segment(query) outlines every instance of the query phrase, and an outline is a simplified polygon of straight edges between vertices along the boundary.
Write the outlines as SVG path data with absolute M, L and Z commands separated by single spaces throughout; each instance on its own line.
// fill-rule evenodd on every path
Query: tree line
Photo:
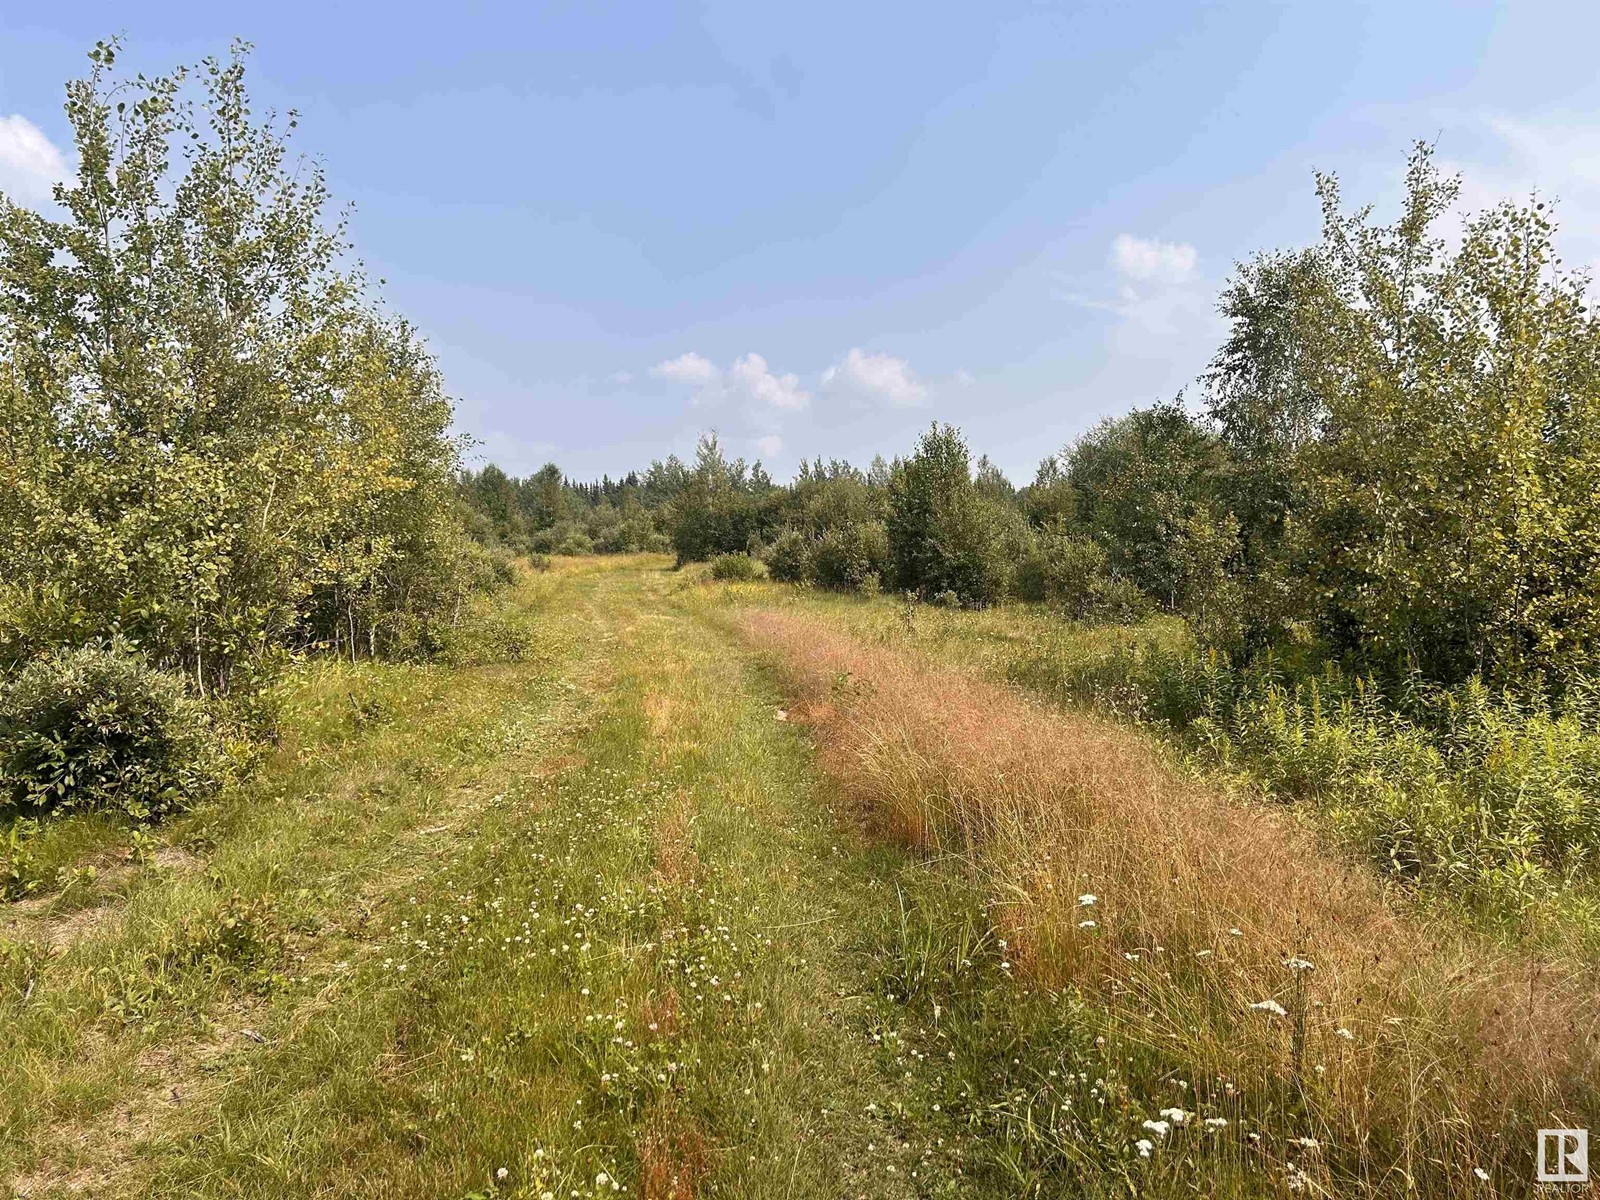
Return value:
M 566 507 L 518 508 L 527 528 L 575 532 L 566 548 L 647 549 L 667 541 L 680 562 L 744 553 L 764 561 L 773 577 L 844 589 L 885 588 L 972 607 L 1012 597 L 1051 603 L 1072 619 L 1129 619 L 1154 609 L 1186 615 L 1204 644 L 1247 657 L 1267 650 L 1339 657 L 1363 669 L 1453 683 L 1471 677 L 1561 691 L 1595 670 L 1600 636 L 1600 327 L 1587 302 L 1588 275 L 1562 268 L 1547 205 L 1504 203 L 1468 219 L 1455 239 L 1446 221 L 1460 190 L 1420 144 L 1411 157 L 1399 219 L 1381 225 L 1367 208 L 1347 212 L 1334 177 L 1317 178 L 1324 223 L 1319 243 L 1297 251 L 1264 253 L 1239 266 L 1219 300 L 1230 329 L 1189 403 L 1182 396 L 1106 420 L 1041 463 L 1033 482 L 1015 488 L 987 458 L 974 461 L 958 430 L 935 424 L 905 458 L 860 469 L 840 460 L 804 463 L 792 483 L 777 486 L 760 466 L 727 459 L 714 436 L 703 438 L 692 464 L 670 457 L 620 485 L 557 487 L 555 467 L 537 477 Z M 515 499 L 530 489 L 489 467 L 467 489 L 480 514 L 485 489 Z M 497 512 L 490 534 L 508 532 Z

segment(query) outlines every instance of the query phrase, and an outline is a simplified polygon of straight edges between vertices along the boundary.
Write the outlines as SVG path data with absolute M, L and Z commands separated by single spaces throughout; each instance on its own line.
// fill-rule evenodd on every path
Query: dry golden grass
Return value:
M 1082 993 L 1133 1043 L 1147 1047 L 1218 1103 L 1230 1102 L 1292 1152 L 1305 1187 L 1340 1194 L 1485 1194 L 1474 1167 L 1531 1183 L 1535 1128 L 1600 1122 L 1600 983 L 1593 965 L 1532 959 L 1408 915 L 1367 870 L 1335 857 L 1289 814 L 1252 803 L 1231 802 L 1182 775 L 1137 733 L 1037 706 L 1007 689 L 860 644 L 794 612 L 755 612 L 736 618 L 752 641 L 776 651 L 780 667 L 804 701 L 791 716 L 814 727 L 829 770 L 883 832 L 935 854 L 957 857 L 982 879 L 1012 959 L 1033 981 Z
M 670 888 L 680 888 L 692 882 L 702 866 L 692 844 L 693 805 L 690 798 L 680 790 L 657 814 L 653 834 L 655 849 L 654 874 L 661 885 Z

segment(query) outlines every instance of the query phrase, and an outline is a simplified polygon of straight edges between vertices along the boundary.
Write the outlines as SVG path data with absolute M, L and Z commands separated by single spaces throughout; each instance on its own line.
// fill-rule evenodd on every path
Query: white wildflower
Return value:
M 1207 1128 L 1216 1129 L 1220 1129 L 1224 1128 L 1228 1125 L 1228 1121 L 1224 1118 L 1218 1117 L 1212 1117 L 1204 1119 L 1204 1124 Z
M 1085 920 L 1078 923 L 1078 927 L 1082 929 L 1092 929 L 1097 927 L 1097 923 L 1092 920 Z
M 1089 893 L 1078 896 L 1078 905 L 1086 907 L 1096 905 L 1098 897 L 1095 894 Z
M 1310 971 L 1315 969 L 1314 964 L 1310 961 L 1306 959 L 1298 957 L 1292 957 L 1285 960 L 1283 965 L 1293 971 Z
M 1150 1120 L 1148 1119 L 1142 1122 L 1142 1128 L 1163 1137 L 1167 1135 L 1170 1129 L 1169 1123 L 1164 1120 Z
M 1175 1126 L 1182 1126 L 1191 1114 L 1180 1108 L 1174 1107 L 1160 1110 L 1160 1116 L 1168 1120 Z
M 1489 1173 L 1480 1167 L 1475 1167 L 1472 1172 L 1477 1178 L 1483 1181 L 1488 1181 L 1490 1177 Z
M 1268 999 L 1262 1001 L 1254 1002 L 1249 1005 L 1250 1009 L 1267 1013 L 1278 1016 L 1287 1016 L 1287 1010 L 1275 1000 Z
M 1140 1156 L 1145 1158 L 1149 1158 L 1154 1148 L 1154 1144 L 1148 1139 L 1141 1138 L 1135 1144 Z
M 1335 1032 L 1337 1036 L 1345 1040 L 1353 1041 L 1355 1036 L 1352 1031 L 1344 1027 L 1339 1027 Z
M 509 1172 L 507 1168 L 503 1166 L 496 1170 L 495 1176 L 498 1181 L 503 1181 L 508 1178 Z

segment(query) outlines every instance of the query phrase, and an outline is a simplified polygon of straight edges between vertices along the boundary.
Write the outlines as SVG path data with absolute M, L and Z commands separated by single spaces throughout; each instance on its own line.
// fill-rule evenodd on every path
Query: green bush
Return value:
M 851 522 L 828 529 L 816 542 L 811 552 L 810 579 L 821 587 L 845 591 L 858 591 L 868 576 L 881 576 L 888 563 L 888 538 L 884 523 L 876 521 Z
M 120 810 L 139 820 L 186 805 L 215 791 L 222 771 L 216 739 L 204 706 L 187 695 L 179 679 L 151 668 L 141 656 L 122 645 L 65 650 L 29 664 L 0 690 L 0 789 L 12 805 L 27 810 Z
M 771 578 L 781 582 L 799 583 L 808 581 L 811 577 L 812 569 L 811 565 L 812 541 L 803 533 L 794 529 L 786 529 L 779 533 L 768 550 L 767 561 Z
M 1515 913 L 1600 875 L 1600 708 L 1592 698 L 1573 696 L 1561 707 L 1493 691 L 1477 680 L 1445 690 L 1416 679 L 1387 692 L 1372 677 L 1349 674 L 1331 663 L 1310 674 L 1291 671 L 1270 653 L 1239 665 L 1218 651 L 1200 654 L 1124 647 L 1108 653 L 1077 653 L 1065 638 L 1059 645 L 1042 647 L 1010 669 L 1013 680 L 1123 716 L 1164 726 L 1188 747 L 1223 765 L 1242 769 L 1275 799 L 1316 804 L 1332 828 L 1387 874 L 1481 905 L 1487 913 Z
M 759 577 L 758 562 L 747 554 L 737 553 L 726 553 L 715 556 L 711 562 L 711 578 L 723 581 L 749 581 Z
M 1055 522 L 1042 530 L 1032 550 L 1017 571 L 1016 590 L 1022 599 L 1050 604 L 1070 619 L 1133 622 L 1148 614 L 1153 605 L 1131 580 L 1111 575 L 1105 550 L 1087 534 L 1073 532 L 1062 522 Z

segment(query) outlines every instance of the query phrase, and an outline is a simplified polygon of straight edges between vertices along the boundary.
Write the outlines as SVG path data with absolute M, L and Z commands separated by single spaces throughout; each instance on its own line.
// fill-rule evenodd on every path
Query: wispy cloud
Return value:
M 908 407 L 918 405 L 927 398 L 929 389 L 914 373 L 907 361 L 885 353 L 870 353 L 858 348 L 851 348 L 840 363 L 829 367 L 822 375 L 821 384 L 825 390 L 883 402 L 896 407 Z
M 68 173 L 64 156 L 38 127 L 20 114 L 0 117 L 0 191 L 17 203 L 27 205 L 41 204 L 51 199 L 53 184 L 64 179 Z
M 766 360 L 760 354 L 750 353 L 734 361 L 728 372 L 729 383 L 732 389 L 758 402 L 780 409 L 801 409 L 809 403 L 810 395 L 800 388 L 798 377 L 791 373 L 776 375 L 770 371 Z
M 764 459 L 773 459 L 781 452 L 783 445 L 782 439 L 775 435 L 767 435 L 757 439 L 755 444 L 758 451 Z
M 1107 374 L 1125 382 L 1132 392 L 1158 392 L 1186 385 L 1203 368 L 1224 330 L 1215 308 L 1214 286 L 1201 276 L 1199 252 L 1193 244 L 1140 237 L 1124 232 L 1113 239 L 1108 250 L 1109 281 L 1065 293 L 1062 298 L 1078 307 L 1109 314 L 1113 318 L 1106 328 Z
M 1193 277 L 1198 259 L 1195 247 L 1188 244 L 1141 238 L 1125 233 L 1117 235 L 1112 244 L 1109 260 L 1119 276 L 1132 283 L 1182 284 Z

